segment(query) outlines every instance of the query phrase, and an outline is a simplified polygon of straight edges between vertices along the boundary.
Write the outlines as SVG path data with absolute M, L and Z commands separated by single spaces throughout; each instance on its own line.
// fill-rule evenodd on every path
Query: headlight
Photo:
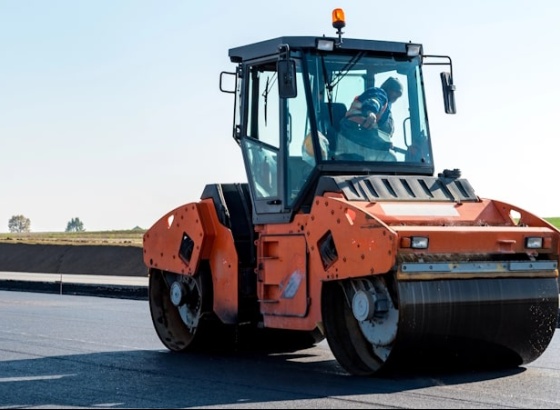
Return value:
M 334 40 L 322 39 L 318 39 L 317 42 L 317 49 L 323 51 L 333 51 L 334 49 Z
M 539 249 L 543 248 L 543 238 L 541 237 L 529 237 L 525 238 L 525 247 L 529 249 Z
M 405 237 L 401 238 L 401 247 L 404 248 L 423 249 L 427 249 L 429 244 L 429 240 L 428 237 L 414 236 L 416 237 Z

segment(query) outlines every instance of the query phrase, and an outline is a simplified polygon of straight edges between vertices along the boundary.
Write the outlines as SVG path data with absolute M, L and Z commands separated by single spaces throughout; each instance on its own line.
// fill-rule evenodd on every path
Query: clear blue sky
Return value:
M 148 228 L 167 212 L 183 204 L 198 200 L 206 183 L 246 181 L 239 149 L 231 137 L 233 96 L 219 92 L 219 72 L 235 69 L 228 57 L 228 48 L 285 35 L 332 35 L 331 10 L 339 6 L 346 10 L 346 37 L 421 42 L 427 54 L 446 54 L 453 59 L 458 115 L 444 115 L 438 78 L 438 68 L 427 70 L 428 100 L 436 169 L 460 168 L 479 196 L 509 202 L 543 217 L 560 216 L 558 201 L 560 137 L 557 123 L 560 116 L 560 52 L 560 0 L 507 1 L 477 0 L 466 2 L 404 0 L 399 2 L 381 1 L 285 0 L 281 2 L 252 1 L 126 0 L 0 0 L 0 232 L 8 232 L 8 219 L 20 213 L 30 219 L 32 232 L 63 231 L 71 218 L 79 217 L 88 231 Z

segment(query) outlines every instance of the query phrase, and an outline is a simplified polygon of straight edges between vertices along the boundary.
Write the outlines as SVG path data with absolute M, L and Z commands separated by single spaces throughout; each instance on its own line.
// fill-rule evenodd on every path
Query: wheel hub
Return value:
M 399 313 L 393 304 L 387 288 L 384 282 L 378 278 L 353 281 L 352 312 L 359 324 L 362 334 L 371 345 L 376 355 L 384 360 L 388 358 L 397 333 Z
M 169 288 L 170 300 L 172 304 L 176 307 L 183 322 L 190 329 L 197 328 L 201 313 L 201 295 L 200 290 L 195 280 L 191 277 L 186 277 L 174 281 Z
M 186 294 L 184 285 L 180 282 L 178 281 L 174 281 L 170 287 L 170 299 L 174 306 L 178 307 L 183 304 L 185 303 L 185 296 Z
M 360 290 L 358 290 L 354 295 L 352 301 L 352 311 L 354 316 L 359 322 L 372 319 L 375 313 L 375 308 L 376 298 L 374 294 Z

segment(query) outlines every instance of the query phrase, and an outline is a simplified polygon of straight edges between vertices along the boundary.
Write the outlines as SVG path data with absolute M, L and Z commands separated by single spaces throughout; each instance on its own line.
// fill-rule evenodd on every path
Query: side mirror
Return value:
M 235 94 L 237 86 L 237 77 L 235 72 L 221 72 L 220 75 L 219 87 L 221 92 Z M 227 80 L 231 80 L 229 82 L 225 81 Z
M 297 96 L 296 74 L 296 70 L 295 61 L 291 59 L 287 59 L 283 60 L 278 60 L 277 65 L 278 80 L 279 94 L 280 98 L 293 98 Z
M 441 78 L 443 95 L 445 111 L 448 114 L 456 114 L 455 93 L 454 95 L 455 90 L 455 86 L 453 83 L 453 78 L 449 72 L 443 72 L 439 74 Z

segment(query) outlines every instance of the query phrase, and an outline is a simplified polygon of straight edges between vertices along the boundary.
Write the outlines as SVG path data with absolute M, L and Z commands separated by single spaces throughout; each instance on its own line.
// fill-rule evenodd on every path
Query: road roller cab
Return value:
M 540 217 L 510 204 L 477 196 L 472 186 L 457 169 L 435 171 L 423 78 L 425 65 L 445 66 L 440 78 L 445 113 L 456 113 L 451 58 L 425 54 L 421 44 L 343 38 L 344 13 L 338 8 L 333 13 L 334 37 L 282 37 L 230 49 L 228 54 L 237 69 L 220 74 L 220 90 L 234 95 L 233 139 L 242 153 L 247 174 L 247 182 L 207 185 L 199 201 L 182 205 L 164 215 L 144 235 L 144 259 L 150 273 L 150 307 L 155 329 L 164 345 L 175 352 L 218 345 L 224 347 L 247 340 L 281 349 L 311 346 L 325 337 L 338 363 L 352 375 L 370 375 L 421 352 L 428 352 L 432 364 L 452 357 L 515 366 L 535 360 L 547 347 L 555 330 L 558 311 L 558 285 L 559 231 Z M 397 88 L 398 99 L 391 98 L 390 84 Z

